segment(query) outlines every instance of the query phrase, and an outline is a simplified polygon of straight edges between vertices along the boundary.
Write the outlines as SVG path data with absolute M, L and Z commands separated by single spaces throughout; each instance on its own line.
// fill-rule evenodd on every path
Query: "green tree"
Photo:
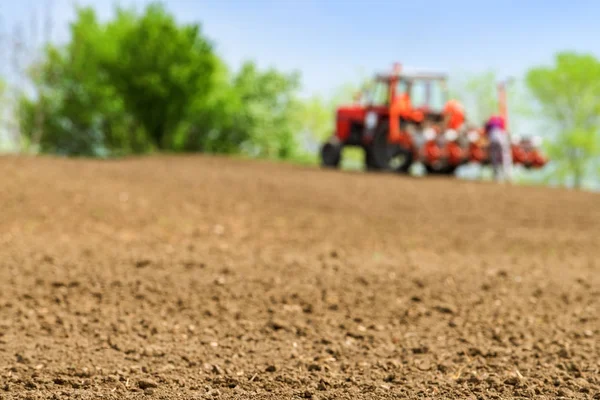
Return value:
M 210 96 L 196 100 L 190 120 L 182 134 L 182 147 L 189 151 L 202 151 L 220 153 L 243 153 L 247 155 L 264 158 L 287 159 L 293 158 L 301 152 L 298 136 L 301 127 L 299 110 L 302 104 L 297 96 L 299 85 L 299 77 L 297 73 L 285 74 L 273 69 L 262 71 L 252 62 L 245 62 L 237 74 L 231 75 L 224 64 L 219 63 L 213 78 L 214 89 Z
M 20 116 L 25 135 L 32 143 L 39 143 L 41 151 L 74 155 L 90 155 L 140 153 L 151 150 L 200 151 L 227 153 L 245 152 L 250 155 L 274 158 L 292 158 L 299 150 L 298 140 L 300 100 L 296 97 L 300 82 L 298 73 L 285 74 L 273 69 L 261 71 L 251 62 L 245 63 L 237 74 L 232 74 L 224 63 L 213 52 L 211 43 L 201 33 L 199 24 L 179 25 L 159 3 L 152 3 L 141 12 L 117 8 L 115 17 L 104 24 L 99 22 L 93 8 L 78 8 L 75 21 L 71 24 L 71 40 L 64 46 L 48 46 L 42 63 L 33 66 L 31 74 L 38 96 L 22 98 Z
M 192 106 L 202 102 L 211 95 L 214 70 L 217 60 L 207 39 L 202 36 L 198 25 L 178 26 L 174 20 L 160 5 L 150 4 L 142 15 L 130 10 L 117 9 L 115 18 L 104 24 L 99 22 L 93 8 L 77 8 L 77 18 L 71 26 L 71 41 L 64 47 L 49 46 L 43 63 L 31 69 L 33 81 L 38 93 L 36 98 L 24 98 L 21 102 L 21 118 L 24 134 L 34 143 L 38 142 L 42 151 L 75 155 L 92 155 L 146 152 L 153 147 L 160 149 L 173 149 L 177 133 L 192 111 Z
M 600 155 L 600 61 L 591 55 L 568 52 L 563 52 L 556 55 L 553 65 L 535 67 L 528 71 L 525 81 L 540 106 L 541 115 L 554 125 L 552 131 L 556 138 L 548 147 L 548 152 L 556 167 L 556 176 L 564 181 L 572 180 L 574 188 L 580 188 L 585 178 L 590 174 L 594 162 Z
M 216 65 L 211 84 L 213 88 L 208 95 L 200 98 L 195 98 L 190 106 L 191 111 L 186 124 L 178 132 L 176 143 L 177 148 L 186 151 L 197 151 L 213 153 L 230 154 L 238 153 L 242 144 L 248 140 L 248 133 L 238 121 L 243 105 L 240 97 L 233 86 L 231 73 L 225 64 L 219 60 Z
M 296 73 L 284 74 L 272 69 L 261 72 L 253 62 L 246 62 L 233 80 L 233 88 L 242 106 L 238 111 L 233 129 L 237 134 L 237 138 L 244 140 L 241 144 L 242 151 L 251 156 L 282 159 L 292 158 L 299 149 L 299 145 L 297 135 L 302 127 L 298 118 L 301 103 L 297 96 L 297 92 L 300 84 L 300 76 Z
M 112 57 L 106 60 L 104 65 L 110 79 L 125 102 L 127 108 L 143 127 L 158 150 L 171 148 L 174 139 L 173 135 L 189 114 L 194 103 L 208 97 L 212 89 L 212 75 L 215 70 L 217 59 L 208 40 L 202 36 L 200 24 L 178 25 L 174 18 L 158 3 L 152 3 L 146 9 L 144 14 L 125 30 Z
M 76 20 L 71 24 L 71 41 L 64 47 L 47 46 L 44 62 L 30 67 L 30 75 L 38 95 L 34 98 L 21 98 L 20 117 L 23 133 L 33 145 L 38 146 L 41 151 L 69 155 L 96 156 L 118 152 L 140 152 L 148 147 L 141 131 L 132 116 L 125 108 L 125 104 L 102 65 L 115 54 L 120 40 L 126 32 L 125 28 L 134 22 L 131 14 L 119 12 L 116 19 L 106 25 L 100 24 L 92 8 L 78 8 Z

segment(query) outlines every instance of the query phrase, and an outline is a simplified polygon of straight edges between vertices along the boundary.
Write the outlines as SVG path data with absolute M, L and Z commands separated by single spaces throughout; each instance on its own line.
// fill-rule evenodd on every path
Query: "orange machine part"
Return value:
M 442 156 L 442 151 L 435 141 L 431 140 L 424 144 L 424 155 L 426 162 L 430 165 L 439 160 Z
M 403 139 L 403 135 L 400 128 L 400 118 L 411 119 L 413 112 L 411 105 L 409 94 L 404 93 L 394 97 L 391 103 L 390 110 L 389 141 L 392 143 L 398 143 L 407 142 Z
M 412 145 L 410 135 L 401 131 L 400 124 L 400 118 L 413 121 L 420 122 L 424 119 L 424 114 L 418 110 L 413 110 L 409 93 L 396 93 L 396 85 L 399 79 L 399 76 L 402 70 L 402 65 L 399 63 L 395 63 L 393 69 L 393 77 L 390 81 L 389 86 L 390 109 L 389 133 L 388 141 L 397 144 L 401 144 L 408 148 Z
M 469 146 L 469 160 L 473 162 L 480 163 L 484 162 L 487 156 L 485 149 L 481 146 L 475 143 L 471 143 Z
M 511 150 L 513 161 L 513 163 L 518 164 L 523 164 L 527 163 L 529 157 L 528 156 L 521 146 L 517 145 L 513 145 L 511 146 Z
M 463 151 L 459 145 L 457 143 L 453 142 L 449 142 L 447 145 L 447 149 L 446 149 L 448 156 L 448 160 L 450 164 L 454 166 L 458 165 L 462 162 L 463 156 Z
M 465 116 L 464 109 L 460 102 L 456 100 L 449 100 L 446 104 L 443 111 L 447 119 L 447 127 L 450 129 L 457 129 L 463 124 L 465 120 Z
M 539 151 L 535 150 L 534 150 L 531 155 L 531 160 L 532 166 L 536 168 L 540 168 L 544 166 L 548 161 Z

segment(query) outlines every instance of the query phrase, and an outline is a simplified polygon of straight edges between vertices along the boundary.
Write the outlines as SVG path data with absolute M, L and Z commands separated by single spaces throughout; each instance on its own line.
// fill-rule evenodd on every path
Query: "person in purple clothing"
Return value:
M 505 126 L 505 120 L 500 116 L 492 116 L 485 125 L 485 131 L 489 140 L 489 154 L 491 163 L 493 170 L 494 181 L 510 181 L 512 173 L 512 158 L 510 142 Z

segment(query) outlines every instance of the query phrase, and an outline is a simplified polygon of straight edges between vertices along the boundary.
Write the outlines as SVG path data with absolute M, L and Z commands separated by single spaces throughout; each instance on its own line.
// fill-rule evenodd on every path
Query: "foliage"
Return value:
M 527 73 L 526 80 L 529 88 L 540 105 L 542 117 L 554 123 L 556 136 L 547 149 L 557 167 L 557 174 L 563 181 L 572 180 L 574 187 L 579 188 L 590 171 L 594 162 L 600 155 L 600 61 L 593 56 L 571 52 L 564 52 L 556 55 L 553 65 L 533 68 Z
M 283 75 L 272 69 L 263 72 L 259 71 L 254 63 L 246 62 L 233 81 L 233 88 L 244 106 L 236 116 L 237 127 L 248 140 L 243 143 L 243 151 L 252 156 L 274 158 L 291 158 L 298 147 L 295 136 L 300 126 L 297 118 L 300 104 L 295 93 L 299 87 L 299 78 L 298 74 Z
M 301 119 L 303 123 L 303 129 L 309 134 L 311 139 L 317 142 L 323 141 L 333 134 L 335 121 L 334 114 L 336 105 L 319 96 L 313 96 L 305 101 L 301 111 L 302 115 Z
M 188 151 L 199 151 L 230 154 L 238 153 L 240 145 L 249 138 L 243 131 L 237 129 L 236 118 L 243 105 L 231 82 L 230 72 L 222 61 L 217 60 L 214 71 L 211 77 L 212 81 L 211 85 L 213 89 L 205 97 L 193 99 L 191 104 L 187 122 L 177 136 L 175 145 L 177 149 Z
M 190 111 L 193 101 L 202 101 L 210 92 L 216 57 L 209 42 L 202 35 L 198 24 L 178 26 L 174 19 L 158 4 L 150 4 L 142 16 L 138 17 L 121 12 L 114 23 L 108 26 L 121 34 L 112 52 L 102 60 L 102 65 L 119 96 L 124 101 L 126 108 L 143 127 L 151 142 L 159 149 L 171 148 L 169 133 L 174 133 Z
M 284 74 L 272 69 L 261 71 L 254 63 L 248 62 L 236 75 L 232 75 L 223 62 L 216 55 L 209 40 L 203 36 L 199 24 L 181 25 L 158 3 L 151 3 L 142 13 L 118 8 L 113 19 L 105 23 L 99 23 L 93 8 L 78 8 L 75 21 L 71 24 L 71 41 L 65 46 L 48 46 L 42 63 L 31 66 L 30 75 L 37 91 L 35 98 L 25 97 L 21 100 L 20 115 L 24 135 L 43 152 L 71 155 L 97 156 L 147 152 L 152 150 L 197 151 L 232 153 L 246 152 L 260 157 L 283 158 L 292 157 L 299 147 L 295 137 L 299 124 L 298 73 Z
M 96 156 L 105 154 L 108 150 L 128 152 L 141 150 L 148 147 L 127 110 L 123 101 L 102 65 L 111 55 L 115 54 L 119 39 L 124 33 L 123 26 L 131 22 L 130 16 L 120 12 L 115 21 L 105 26 L 99 23 L 93 10 L 89 8 L 79 8 L 76 20 L 71 26 L 72 41 L 62 48 L 50 46 L 46 50 L 45 59 L 42 64 L 33 66 L 30 72 L 38 93 L 35 99 L 25 98 L 21 100 L 21 124 L 23 133 L 35 145 L 39 145 L 41 151 L 69 155 Z

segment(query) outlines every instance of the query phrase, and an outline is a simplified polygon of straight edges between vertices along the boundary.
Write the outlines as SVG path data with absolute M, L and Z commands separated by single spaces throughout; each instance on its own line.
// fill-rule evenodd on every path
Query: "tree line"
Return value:
M 75 21 L 71 25 L 71 41 L 63 46 L 47 45 L 42 62 L 31 65 L 29 73 L 35 88 L 36 96 L 22 96 L 19 106 L 21 129 L 29 144 L 38 148 L 41 152 L 81 156 L 108 156 L 146 153 L 152 151 L 199 151 L 223 153 L 245 152 L 254 156 L 290 158 L 298 148 L 295 137 L 298 109 L 297 90 L 300 83 L 298 75 L 259 69 L 249 61 L 234 75 L 214 51 L 214 46 L 204 34 L 198 24 L 180 25 L 159 3 L 148 6 L 142 14 L 119 8 L 114 19 L 101 23 L 92 8 L 78 8 Z
M 250 60 L 233 72 L 216 53 L 214 44 L 203 31 L 200 24 L 181 24 L 159 3 L 153 3 L 140 12 L 119 7 L 111 20 L 101 23 L 92 7 L 77 8 L 75 21 L 70 26 L 71 39 L 64 45 L 46 44 L 41 59 L 30 64 L 27 73 L 34 89 L 33 94 L 19 96 L 17 111 L 22 135 L 27 146 L 39 152 L 72 156 L 108 157 L 161 151 L 174 152 L 205 152 L 291 160 L 317 160 L 301 142 L 305 133 L 317 143 L 333 131 L 333 109 L 340 102 L 349 100 L 359 85 L 346 85 L 333 99 L 300 99 L 301 79 L 299 72 L 288 73 L 272 69 L 261 69 Z M 600 174 L 600 61 L 592 55 L 572 52 L 556 54 L 553 65 L 532 67 L 524 77 L 525 89 L 531 101 L 525 102 L 523 93 L 510 97 L 529 110 L 516 110 L 523 115 L 534 115 L 545 123 L 546 149 L 553 162 L 546 178 L 577 186 L 586 178 Z M 456 87 L 456 97 L 470 104 L 467 112 L 479 119 L 495 110 L 494 73 L 470 78 Z

